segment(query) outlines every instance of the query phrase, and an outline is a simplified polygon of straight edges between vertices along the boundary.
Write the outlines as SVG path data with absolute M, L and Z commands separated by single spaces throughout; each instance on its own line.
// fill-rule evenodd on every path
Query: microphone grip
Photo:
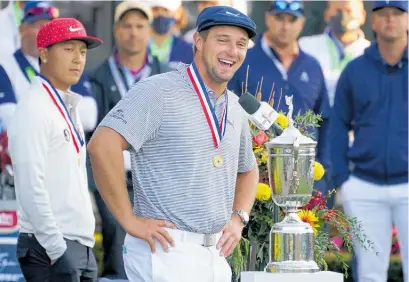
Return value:
M 283 128 L 280 127 L 277 123 L 273 123 L 271 127 L 271 128 L 275 135 L 280 136 L 283 132 Z

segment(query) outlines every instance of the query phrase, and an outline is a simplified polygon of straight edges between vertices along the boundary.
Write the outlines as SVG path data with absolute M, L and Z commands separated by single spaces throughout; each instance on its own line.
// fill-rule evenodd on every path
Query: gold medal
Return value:
M 224 161 L 222 156 L 218 155 L 217 155 L 213 157 L 213 163 L 214 167 L 218 168 L 222 166 Z

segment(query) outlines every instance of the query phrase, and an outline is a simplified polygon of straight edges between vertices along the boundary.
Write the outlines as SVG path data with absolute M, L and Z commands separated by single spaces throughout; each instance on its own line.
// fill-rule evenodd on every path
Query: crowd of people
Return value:
M 239 242 L 253 205 L 258 176 L 247 118 L 238 101 L 245 80 L 249 93 L 262 92 L 262 101 L 267 101 L 274 90 L 284 96 L 293 96 L 294 112 L 311 110 L 323 117 L 320 125 L 313 133 L 318 141 L 316 158 L 326 169 L 325 177 L 315 185 L 324 195 L 334 188 L 341 192 L 344 211 L 362 222 L 365 233 L 373 243 L 377 253 L 367 251 L 357 246 L 355 250 L 354 276 L 357 282 L 386 282 L 393 224 L 397 227 L 405 282 L 408 275 L 408 9 L 408 1 L 374 1 L 371 14 L 367 16 L 361 0 L 328 1 L 323 17 L 327 25 L 323 33 L 299 38 L 306 21 L 303 1 L 273 1 L 264 15 L 266 30 L 257 35 L 254 21 L 224 1 L 198 1 L 198 17 L 194 29 L 181 35 L 179 26 L 183 20 L 181 0 L 122 1 L 115 8 L 112 31 L 116 43 L 111 55 L 90 72 L 84 72 L 87 51 L 104 44 L 101 39 L 89 36 L 81 22 L 72 18 L 61 18 L 57 7 L 50 1 L 16 1 L 0 11 L 0 19 L 7 30 L 0 41 L 0 123 L 7 137 L 19 209 L 20 233 L 17 246 L 17 256 L 26 281 L 97 281 L 97 267 L 93 254 L 95 223 L 90 197 L 94 197 L 101 219 L 104 255 L 102 279 L 138 281 L 230 281 L 231 273 L 225 259 Z M 367 41 L 361 27 L 369 20 L 376 37 L 373 42 Z M 278 111 L 287 111 L 285 102 L 274 107 Z

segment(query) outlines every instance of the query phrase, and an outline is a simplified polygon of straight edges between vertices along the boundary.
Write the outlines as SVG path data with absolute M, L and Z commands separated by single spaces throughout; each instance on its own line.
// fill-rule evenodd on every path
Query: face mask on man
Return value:
M 333 31 L 337 34 L 343 34 L 346 32 L 357 29 L 360 27 L 360 19 L 344 12 L 340 11 L 338 11 L 338 13 L 334 16 L 330 18 L 329 25 Z
M 155 18 L 154 19 L 152 23 L 152 27 L 156 33 L 160 34 L 164 34 L 168 33 L 175 23 L 175 19 L 173 17 L 159 16 Z

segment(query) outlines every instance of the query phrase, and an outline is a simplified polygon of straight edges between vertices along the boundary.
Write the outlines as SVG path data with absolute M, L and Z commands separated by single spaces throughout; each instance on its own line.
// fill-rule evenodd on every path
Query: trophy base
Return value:
M 320 270 L 317 264 L 314 260 L 314 232 L 311 225 L 300 220 L 295 210 L 290 210 L 286 215 L 283 221 L 278 223 L 274 224 L 270 232 L 270 257 L 269 262 L 265 269 L 266 272 L 277 273 L 312 273 L 317 272 Z
M 274 273 L 314 273 L 320 271 L 319 267 L 315 261 L 283 261 L 279 262 L 272 262 L 268 264 L 265 268 L 265 272 Z

